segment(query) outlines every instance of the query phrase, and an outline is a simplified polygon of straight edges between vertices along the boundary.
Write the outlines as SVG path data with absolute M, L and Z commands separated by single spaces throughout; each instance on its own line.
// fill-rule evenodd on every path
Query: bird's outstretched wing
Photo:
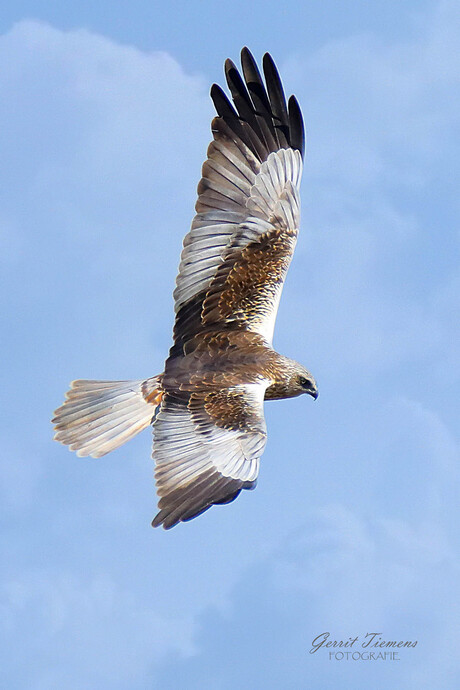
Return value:
M 210 145 L 198 189 L 197 214 L 185 239 L 174 295 L 176 316 L 172 354 L 178 352 L 191 336 L 204 329 L 217 327 L 247 329 L 260 334 L 271 344 L 278 305 L 284 280 L 295 246 L 299 224 L 299 191 L 304 143 L 303 120 L 296 100 L 292 95 L 287 105 L 280 79 L 270 54 L 263 57 L 264 83 L 250 52 L 245 47 L 241 55 L 243 79 L 232 61 L 226 60 L 225 73 L 235 108 L 218 85 L 213 85 L 211 93 L 218 115 L 212 122 L 213 140 Z
M 168 530 L 179 522 L 192 519 L 214 504 L 228 503 L 235 499 L 243 488 L 248 489 L 255 487 L 259 466 L 259 460 L 266 443 L 266 430 L 263 412 L 263 402 L 266 383 L 258 383 L 211 390 L 203 388 L 188 392 L 184 391 L 165 393 L 160 411 L 154 423 L 154 446 L 153 455 L 156 466 L 155 473 L 160 510 L 152 523 L 154 527 L 161 525 Z
M 246 356 L 250 358 L 253 347 L 263 350 L 272 339 L 277 309 L 285 276 L 294 250 L 299 224 L 299 190 L 304 142 L 302 117 L 294 96 L 286 104 L 279 76 L 270 55 L 263 58 L 264 84 L 250 51 L 242 49 L 242 78 L 232 61 L 226 61 L 225 72 L 235 108 L 216 84 L 210 92 L 219 115 L 211 122 L 214 139 L 209 148 L 198 189 L 197 213 L 185 241 L 174 295 L 176 315 L 173 346 L 165 367 L 161 408 L 153 424 L 155 471 L 160 511 L 151 524 L 168 528 L 196 516 L 214 504 L 231 502 L 243 489 L 254 488 L 266 437 L 263 402 L 269 379 L 248 370 L 242 381 L 239 367 Z M 249 339 L 243 348 L 232 342 L 239 336 Z M 234 362 L 230 354 L 235 352 L 240 353 Z

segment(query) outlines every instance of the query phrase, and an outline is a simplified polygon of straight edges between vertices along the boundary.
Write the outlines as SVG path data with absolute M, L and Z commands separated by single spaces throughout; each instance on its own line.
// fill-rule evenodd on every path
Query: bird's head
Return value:
M 315 400 L 318 396 L 318 391 L 315 379 L 311 373 L 304 367 L 294 360 L 278 355 L 282 363 L 280 375 L 275 380 L 267 389 L 265 395 L 265 400 L 296 397 L 304 393 L 311 395 Z
M 291 378 L 291 383 L 292 389 L 297 391 L 296 394 L 299 395 L 305 393 L 311 396 L 316 400 L 319 394 L 315 379 L 311 373 L 306 368 L 296 362 L 296 367 Z

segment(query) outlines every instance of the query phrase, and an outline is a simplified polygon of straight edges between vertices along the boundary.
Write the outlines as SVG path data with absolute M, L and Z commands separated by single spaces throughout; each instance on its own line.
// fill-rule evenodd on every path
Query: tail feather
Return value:
M 70 450 L 77 451 L 77 456 L 90 456 L 98 458 L 117 448 L 149 426 L 161 400 L 162 392 L 159 375 L 143 381 L 111 381 L 77 380 L 72 382 L 63 405 L 56 410 L 52 421 L 55 426 L 55 440 L 69 446 Z

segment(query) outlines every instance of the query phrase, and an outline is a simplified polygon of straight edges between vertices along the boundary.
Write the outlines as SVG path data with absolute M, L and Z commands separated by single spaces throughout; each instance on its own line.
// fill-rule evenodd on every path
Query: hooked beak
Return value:
M 306 392 L 315 400 L 318 398 L 319 393 L 317 389 L 313 389 Z

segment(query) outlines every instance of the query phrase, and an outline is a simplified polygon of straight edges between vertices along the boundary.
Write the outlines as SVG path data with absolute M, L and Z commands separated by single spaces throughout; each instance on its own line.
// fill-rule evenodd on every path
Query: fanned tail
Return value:
M 107 381 L 77 380 L 72 382 L 63 405 L 56 410 L 52 422 L 55 426 L 55 440 L 66 445 L 79 456 L 90 456 L 98 458 L 116 449 L 150 425 L 163 396 L 159 375 L 145 380 L 123 381 Z

